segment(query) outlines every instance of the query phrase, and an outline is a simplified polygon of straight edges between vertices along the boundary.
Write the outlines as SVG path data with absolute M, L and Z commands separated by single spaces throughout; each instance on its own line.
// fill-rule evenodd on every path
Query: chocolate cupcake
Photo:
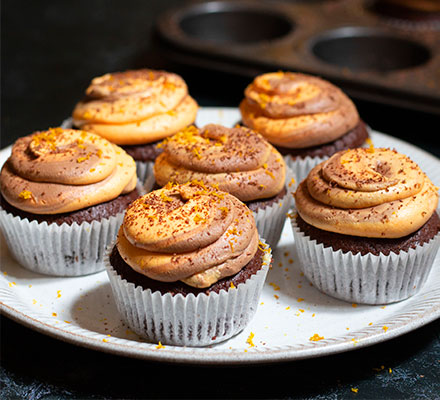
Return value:
M 157 146 L 158 142 L 167 137 L 194 123 L 197 114 L 198 106 L 194 99 L 188 94 L 187 86 L 181 77 L 172 73 L 147 69 L 110 73 L 93 79 L 86 91 L 86 97 L 77 104 L 73 112 L 73 122 L 74 126 L 97 134 L 120 146 L 136 160 L 138 178 L 143 182 L 151 171 L 152 164 L 161 150 Z
M 245 97 L 240 105 L 243 124 L 260 133 L 282 153 L 287 163 L 299 181 L 305 178 L 310 170 L 315 166 L 338 151 L 362 146 L 368 137 L 368 133 L 365 125 L 360 119 L 354 104 L 342 91 L 329 82 L 314 76 L 289 72 L 265 73 L 255 78 L 245 91 Z
M 223 341 L 243 330 L 254 314 L 271 260 L 270 248 L 260 242 L 252 212 L 240 201 L 228 193 L 196 184 L 170 185 L 164 188 L 148 193 L 132 203 L 127 210 L 115 244 L 110 247 L 106 265 L 118 309 L 125 322 L 138 334 L 151 342 L 189 346 L 203 346 Z
M 289 192 L 289 185 L 293 180 L 292 174 L 288 174 L 288 179 L 286 184 L 286 167 L 284 159 L 277 150 L 260 135 L 245 127 L 228 128 L 221 125 L 209 124 L 202 128 L 190 127 L 167 139 L 162 144 L 163 152 L 156 160 L 154 167 L 154 175 L 158 185 L 163 186 L 170 182 L 183 183 L 195 180 L 230 193 L 245 203 L 253 211 L 259 233 L 271 246 L 275 247 L 279 239 L 284 223 L 286 214 L 292 202 L 292 197 Z
M 141 194 L 136 187 L 136 169 L 134 160 L 119 147 L 96 135 L 88 132 L 68 129 L 55 128 L 18 139 L 13 146 L 11 155 L 3 166 L 0 175 L 0 226 L 10 249 L 13 255 L 20 264 L 33 271 L 45 274 L 61 276 L 78 276 L 104 270 L 103 257 L 107 246 L 113 240 L 122 221 L 126 206 Z
M 320 290 L 332 296 L 351 302 L 371 304 L 384 304 L 403 300 L 418 292 L 428 277 L 440 243 L 440 221 L 436 211 L 438 200 L 437 189 L 417 165 L 406 156 L 389 149 L 359 149 L 339 152 L 314 168 L 305 180 L 301 182 L 295 194 L 296 206 L 298 213 L 292 220 L 295 243 L 302 269 L 309 280 Z

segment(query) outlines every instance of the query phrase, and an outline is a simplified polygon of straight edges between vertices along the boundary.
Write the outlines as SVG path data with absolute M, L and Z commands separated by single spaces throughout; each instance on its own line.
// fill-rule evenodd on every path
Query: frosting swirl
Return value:
M 181 76 L 171 73 L 146 69 L 107 74 L 93 79 L 86 91 L 86 98 L 78 103 L 73 112 L 74 125 L 88 131 L 96 133 L 117 144 L 124 145 L 129 145 L 149 143 L 162 139 L 193 123 L 196 117 L 198 107 L 196 102 L 189 96 L 187 86 Z
M 254 219 L 251 211 L 242 203 L 230 194 L 211 188 L 207 189 L 195 183 L 190 183 L 183 185 L 175 185 L 169 184 L 163 188 L 149 193 L 135 200 L 128 208 L 117 238 L 117 247 L 121 256 L 134 270 L 155 280 L 169 282 L 180 280 L 191 286 L 201 288 L 208 287 L 224 277 L 233 275 L 241 270 L 254 256 L 257 250 L 259 241 Z
M 302 148 L 314 146 L 330 142 L 340 137 L 356 126 L 359 122 L 359 116 L 353 102 L 339 89 L 329 82 L 316 77 L 303 74 L 287 72 L 278 72 L 259 75 L 245 90 L 245 97 L 239 106 L 244 124 L 265 136 L 270 142 L 283 147 L 292 148 Z
M 190 127 L 165 140 L 163 144 L 163 152 L 156 160 L 154 166 L 154 173 L 158 184 L 162 186 L 169 182 L 183 183 L 193 180 L 197 180 L 209 185 L 214 185 L 220 189 L 234 195 L 242 201 L 248 201 L 276 196 L 284 187 L 285 179 L 285 162 L 277 150 L 260 135 L 244 127 L 227 128 L 220 125 L 210 124 L 200 129 Z
M 405 236 L 419 229 L 435 212 L 438 202 L 437 190 L 429 179 L 412 160 L 394 150 L 381 148 L 375 149 L 358 148 L 337 153 L 328 160 L 313 168 L 306 179 L 300 184 L 295 195 L 297 211 L 308 224 L 324 230 L 344 234 L 365 237 L 388 238 L 397 238 Z
M 55 214 L 73 211 L 114 199 L 122 193 L 127 193 L 133 190 L 136 184 L 136 167 L 133 159 L 120 148 L 97 135 L 84 131 L 70 129 L 52 128 L 47 131 L 37 132 L 17 140 L 12 149 L 11 155 L 2 168 L 0 178 L 1 192 L 8 203 L 19 209 L 36 214 Z

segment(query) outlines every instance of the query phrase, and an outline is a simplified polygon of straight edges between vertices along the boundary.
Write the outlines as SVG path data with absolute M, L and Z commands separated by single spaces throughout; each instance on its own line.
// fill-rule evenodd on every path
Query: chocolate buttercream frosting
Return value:
M 152 279 L 165 282 L 182 281 L 191 286 L 200 288 L 208 287 L 224 277 L 234 275 L 252 259 L 257 251 L 259 240 L 252 212 L 241 202 L 230 194 L 195 183 L 189 183 L 184 185 L 175 185 L 169 184 L 163 188 L 149 193 L 134 201 L 127 209 L 123 224 L 120 229 L 117 240 L 117 248 L 123 260 L 137 272 L 145 275 Z
M 345 134 L 359 123 L 359 115 L 352 101 L 338 88 L 329 82 L 314 76 L 289 72 L 278 72 L 264 74 L 257 77 L 245 90 L 245 97 L 239 106 L 244 124 L 262 134 L 270 142 L 278 146 L 289 148 L 305 148 L 331 142 Z
M 259 134 L 245 127 L 228 128 L 221 125 L 210 124 L 200 129 L 192 126 L 163 141 L 163 152 L 156 160 L 154 167 L 154 172 L 158 185 L 163 186 L 169 182 L 183 183 L 193 180 L 197 180 L 207 185 L 213 185 L 219 189 L 231 193 L 242 201 L 249 201 L 267 198 L 277 195 L 284 188 L 286 168 L 284 160 L 278 151 Z
M 56 214 L 74 211 L 111 200 L 122 194 L 132 191 L 136 185 L 136 169 L 134 160 L 119 147 L 96 135 L 83 131 L 70 129 L 54 128 L 47 131 L 40 132 L 18 139 L 12 149 L 11 155 L 2 168 L 0 178 L 1 193 L 8 203 L 21 210 L 35 214 Z
M 328 160 L 313 168 L 306 179 L 299 186 L 295 195 L 297 209 L 302 219 L 314 227 L 327 231 L 348 235 L 379 238 L 399 238 L 416 231 L 428 221 L 436 210 L 438 203 L 437 189 L 416 163 L 397 151 L 383 148 L 358 148 L 337 153 Z
M 77 104 L 73 112 L 73 125 L 88 131 L 96 133 L 119 145 L 131 145 L 151 143 L 162 139 L 193 123 L 196 117 L 198 107 L 196 102 L 188 93 L 187 85 L 181 77 L 172 73 L 147 69 L 110 73 L 93 79 L 86 91 L 86 97 Z

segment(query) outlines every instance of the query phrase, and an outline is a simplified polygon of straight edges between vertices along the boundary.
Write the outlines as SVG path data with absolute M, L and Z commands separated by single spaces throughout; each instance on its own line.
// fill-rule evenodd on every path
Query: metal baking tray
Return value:
M 438 21 L 412 21 L 389 17 L 378 12 L 372 1 L 358 0 L 347 0 L 271 1 L 231 0 L 225 1 L 195 1 L 167 11 L 158 18 L 156 29 L 164 56 L 181 63 L 253 77 L 262 72 L 277 70 L 297 71 L 322 76 L 339 86 L 352 97 L 436 114 L 440 114 L 440 30 Z

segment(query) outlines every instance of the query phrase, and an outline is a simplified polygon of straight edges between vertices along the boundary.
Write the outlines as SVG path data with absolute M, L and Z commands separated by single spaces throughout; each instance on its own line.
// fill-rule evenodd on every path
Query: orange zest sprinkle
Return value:
M 88 153 L 86 156 L 77 158 L 77 163 L 81 163 L 89 159 L 91 155 L 91 153 Z
M 229 210 L 227 207 L 220 207 L 219 209 L 226 215 L 228 214 Z
M 166 202 L 170 202 L 174 200 L 173 199 L 165 194 L 162 190 L 160 193 L 161 200 Z
M 193 219 L 196 224 L 200 222 L 202 223 L 206 223 L 207 221 L 207 220 L 203 218 L 198 214 L 196 214 Z
M 247 345 L 248 343 L 250 348 L 252 347 L 256 347 L 255 346 L 253 342 L 253 339 L 255 335 L 254 334 L 253 332 L 250 332 L 250 334 L 246 341 Z
M 367 137 L 366 142 L 369 146 L 368 150 L 367 151 L 371 153 L 374 153 L 374 145 L 371 139 L 372 138 L 368 138 Z
M 33 197 L 32 192 L 28 190 L 24 190 L 20 192 L 18 196 L 20 197 L 18 198 L 21 198 L 25 200 L 30 199 Z
M 262 165 L 265 171 L 265 173 L 272 177 L 272 179 L 275 179 L 275 177 L 273 173 L 268 169 L 268 167 L 267 163 L 265 163 Z
M 324 337 L 319 335 L 316 333 L 308 339 L 311 341 L 319 341 L 324 339 Z

